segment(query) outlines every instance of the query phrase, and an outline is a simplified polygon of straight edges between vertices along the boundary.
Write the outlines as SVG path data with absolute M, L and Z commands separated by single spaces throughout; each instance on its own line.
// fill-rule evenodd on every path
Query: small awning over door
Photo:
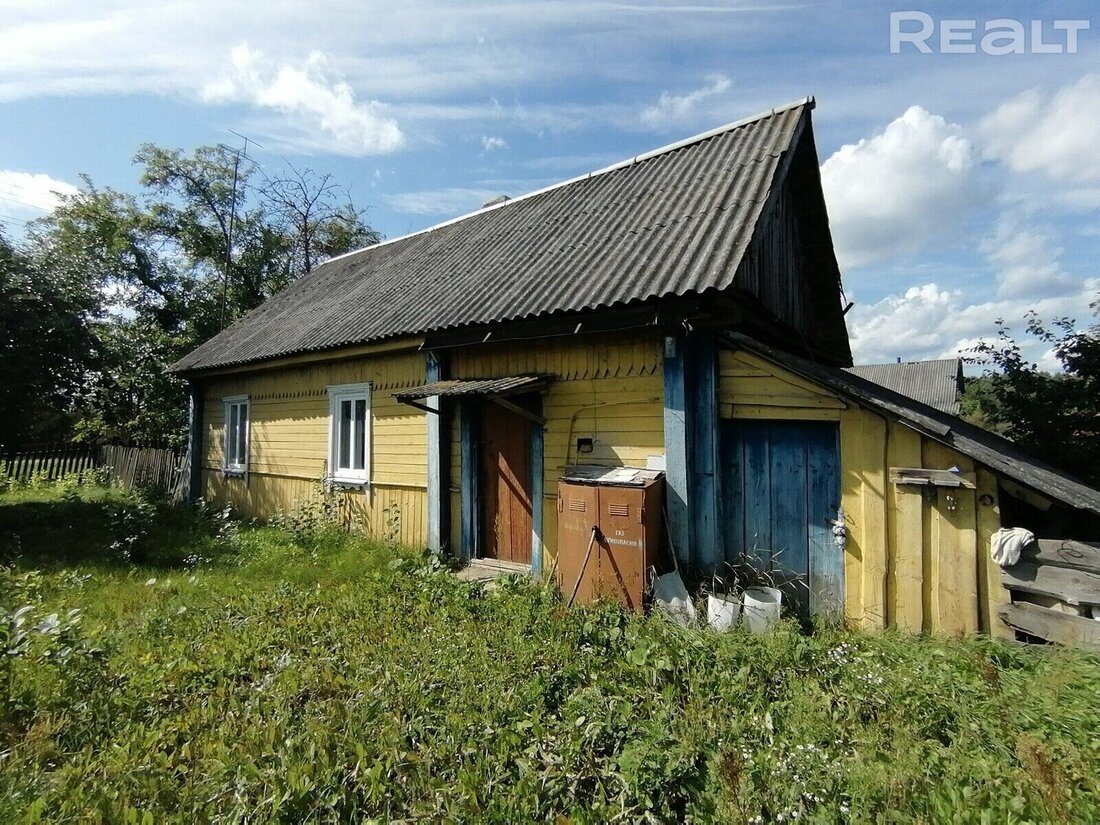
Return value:
M 538 375 L 522 375 L 518 376 L 488 379 L 453 379 L 439 381 L 393 394 L 397 401 L 406 403 L 436 396 L 444 397 L 467 396 L 500 397 L 540 390 L 552 380 L 552 376 Z

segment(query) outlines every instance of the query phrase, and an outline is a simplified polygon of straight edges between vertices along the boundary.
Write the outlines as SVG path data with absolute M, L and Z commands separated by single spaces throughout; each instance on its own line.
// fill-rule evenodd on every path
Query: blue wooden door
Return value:
M 840 480 L 838 430 L 835 424 L 823 422 L 755 420 L 722 421 L 722 482 L 725 561 L 730 565 L 748 564 L 765 570 L 779 582 L 784 582 L 785 600 L 793 600 L 801 613 L 823 614 L 843 609 L 843 551 L 833 542 L 832 527 L 840 502 Z

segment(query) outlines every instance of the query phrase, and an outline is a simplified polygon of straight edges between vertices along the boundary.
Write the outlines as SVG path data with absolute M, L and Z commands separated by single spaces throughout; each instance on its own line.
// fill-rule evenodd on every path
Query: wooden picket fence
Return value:
M 155 488 L 171 493 L 179 487 L 183 470 L 183 450 L 155 445 L 98 445 L 62 443 L 31 445 L 9 451 L 0 458 L 0 477 L 19 482 L 28 482 L 36 478 L 51 482 L 75 476 L 82 482 L 91 480 L 94 474 L 101 481 L 127 489 L 138 487 Z
M 145 487 L 171 491 L 176 487 L 182 469 L 181 464 L 182 450 L 161 447 L 125 446 L 107 445 L 100 448 L 100 466 L 105 469 L 108 482 L 127 489 Z
M 99 449 L 96 445 L 78 444 L 37 444 L 25 446 L 8 452 L 3 456 L 3 474 L 7 479 L 25 482 L 37 477 L 52 481 L 74 475 L 85 478 L 99 465 L 98 456 Z

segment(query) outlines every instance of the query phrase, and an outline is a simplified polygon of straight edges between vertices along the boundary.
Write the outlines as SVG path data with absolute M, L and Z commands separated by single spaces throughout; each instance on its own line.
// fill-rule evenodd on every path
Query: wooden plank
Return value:
M 1012 639 L 1013 635 L 1010 629 L 998 619 L 997 610 L 1011 599 L 1008 591 L 1002 585 L 999 566 L 993 562 L 990 553 L 991 535 L 1001 527 L 998 481 L 996 475 L 991 471 L 980 467 L 977 471 L 977 530 L 979 621 L 979 629 L 996 638 Z
M 807 539 L 808 535 L 807 488 L 806 472 L 808 463 L 803 433 L 790 424 L 776 423 L 770 427 L 769 455 L 771 484 L 771 520 L 769 552 L 773 559 L 776 572 L 781 581 L 791 574 L 807 579 L 809 571 Z M 801 613 L 808 612 L 805 588 L 797 588 L 787 596 L 797 599 Z
M 1052 539 L 1039 539 L 1024 549 L 1021 555 L 1021 561 L 1028 561 L 1038 564 L 1043 564 L 1095 573 L 1100 573 L 1100 543 L 1091 543 L 1072 540 Z
M 836 422 L 841 419 L 841 411 L 836 409 L 793 407 L 780 407 L 753 405 L 746 405 L 738 403 L 724 403 L 720 406 L 723 418 L 757 418 L 788 420 L 806 420 Z
M 979 630 L 979 607 L 978 546 L 976 524 L 976 497 L 973 490 L 963 489 L 953 491 L 942 487 L 941 492 L 945 498 L 954 497 L 958 503 L 952 515 L 957 534 L 958 555 L 953 568 L 956 592 L 954 605 L 953 632 L 957 635 L 971 636 Z
M 862 510 L 863 528 L 863 627 L 870 629 L 882 629 L 889 619 L 886 598 L 887 558 L 887 522 L 885 492 L 886 485 L 885 448 L 885 421 L 876 415 L 864 412 L 862 416 L 861 443 L 863 470 Z
M 663 416 L 666 457 L 666 502 L 668 530 L 674 551 L 682 562 L 687 563 L 691 560 L 692 540 L 691 511 L 689 505 L 689 450 L 688 437 L 690 432 L 689 411 L 686 392 L 686 341 L 682 338 L 665 338 L 663 379 L 664 383 L 664 409 Z
M 738 405 L 784 408 L 815 408 L 839 410 L 845 409 L 847 405 L 843 401 L 826 396 L 796 395 L 778 394 L 758 392 L 750 393 L 739 393 L 735 394 L 731 400 L 726 402 Z
M 1013 591 L 1050 596 L 1072 605 L 1091 605 L 1100 606 L 1100 574 L 1091 573 L 1048 565 L 1037 565 L 1031 562 L 1021 562 L 1011 567 L 1002 569 L 1001 576 L 1004 586 Z
M 843 570 L 844 564 L 843 552 L 835 543 L 831 522 L 836 519 L 840 500 L 840 476 L 838 436 L 837 426 L 821 424 L 807 427 L 808 482 L 807 497 L 808 520 L 809 590 L 810 608 L 812 615 L 843 616 L 844 596 Z
M 535 424 L 531 426 L 530 449 L 530 475 L 532 507 L 531 552 L 531 573 L 534 578 L 541 579 L 543 567 L 543 530 L 544 508 L 543 501 L 545 474 L 544 467 L 543 426 Z
M 849 531 L 849 536 L 844 556 L 845 606 L 845 616 L 855 622 L 863 622 L 863 577 L 862 472 L 863 458 L 861 450 L 861 421 L 864 414 L 863 410 L 853 409 L 841 414 L 840 426 L 842 503 Z
M 1027 634 L 1052 642 L 1100 653 L 1100 622 L 1087 618 L 1063 613 L 1033 604 L 1018 603 L 1001 605 L 997 611 L 1003 627 L 1017 629 Z
M 743 446 L 738 422 L 722 421 L 721 426 L 720 454 L 722 483 L 721 516 L 721 530 L 724 546 L 723 558 L 727 564 L 737 564 L 743 557 L 745 551 L 744 510 L 744 493 L 745 477 L 743 461 Z M 721 568 L 716 572 L 724 576 L 727 571 Z
M 189 463 L 187 470 L 187 501 L 196 503 L 202 496 L 202 451 L 201 447 L 204 424 L 203 420 L 204 410 L 202 385 L 197 381 L 192 380 L 188 386 L 189 420 L 187 456 Z
M 1028 488 L 1022 486 L 1007 478 L 1002 476 L 1000 480 L 1001 485 L 1006 493 L 1022 500 L 1031 506 L 1044 512 L 1050 509 L 1052 505 L 1051 500 L 1043 496 Z
M 923 561 L 926 550 L 923 541 L 922 518 L 924 499 L 919 489 L 897 487 L 886 490 L 889 546 L 888 566 L 887 597 L 893 624 L 909 632 L 921 632 L 923 624 Z M 892 465 L 901 464 L 913 466 L 921 461 L 921 436 L 913 430 L 895 425 L 890 426 L 888 437 L 888 460 Z
M 891 466 L 889 476 L 890 482 L 899 485 L 962 487 L 971 489 L 975 488 L 975 477 L 973 472 L 953 472 L 949 470 Z
M 427 525 L 428 538 L 427 542 L 428 550 L 439 553 L 443 546 L 444 526 L 442 522 L 443 498 L 446 494 L 442 482 L 443 457 L 445 449 L 442 439 L 442 432 L 439 396 L 426 399 L 425 405 L 436 413 L 426 414 L 427 460 L 426 465 L 428 492 Z M 426 363 L 426 381 L 432 383 L 442 379 L 442 367 L 439 355 L 428 351 L 425 355 Z M 379 438 L 379 434 L 376 430 L 375 438 Z
M 461 449 L 461 540 L 458 550 L 459 558 L 464 561 L 476 556 L 478 550 L 479 516 L 477 483 L 479 466 L 477 451 L 478 427 L 476 406 L 474 401 L 465 398 L 460 405 Z
M 977 571 L 974 491 L 965 488 L 936 487 L 931 525 L 930 550 L 933 562 L 931 585 L 933 596 L 932 631 L 952 636 L 967 635 L 977 630 Z M 926 468 L 957 466 L 966 473 L 970 470 L 967 459 L 939 443 L 925 439 L 923 443 L 923 463 Z
M 720 487 L 717 469 L 718 427 L 720 417 L 718 409 L 717 351 L 713 336 L 700 334 L 692 349 L 694 386 L 690 395 L 694 403 L 691 416 L 692 430 L 689 435 L 690 463 L 692 476 L 689 502 L 693 518 L 694 562 L 703 569 L 713 570 L 719 560 L 718 492 Z
M 770 532 L 772 523 L 771 510 L 771 464 L 769 452 L 769 428 L 765 422 L 741 423 L 744 451 L 745 494 L 744 503 L 744 545 L 746 556 L 752 562 L 766 565 L 772 539 Z

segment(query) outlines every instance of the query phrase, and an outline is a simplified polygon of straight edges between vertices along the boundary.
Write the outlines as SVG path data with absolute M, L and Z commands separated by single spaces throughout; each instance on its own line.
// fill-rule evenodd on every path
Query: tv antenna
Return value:
M 228 290 L 232 258 L 232 251 L 235 222 L 237 191 L 241 158 L 251 159 L 248 154 L 249 143 L 259 148 L 264 149 L 262 145 L 247 136 L 230 129 L 228 131 L 244 141 L 244 147 L 237 149 L 223 147 L 234 152 L 234 161 L 231 206 L 227 232 L 227 241 L 225 259 L 223 269 L 222 302 L 220 326 L 223 330 L 226 325 Z

